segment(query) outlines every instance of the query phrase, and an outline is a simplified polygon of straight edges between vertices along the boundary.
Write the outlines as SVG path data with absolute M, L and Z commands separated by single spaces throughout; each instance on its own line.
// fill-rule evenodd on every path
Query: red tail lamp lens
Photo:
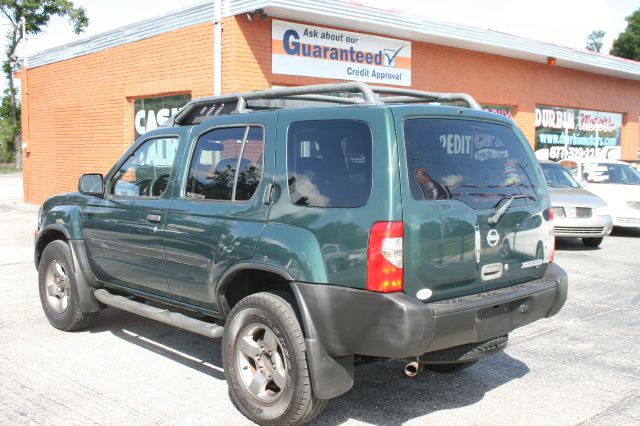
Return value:
M 371 291 L 386 293 L 403 291 L 403 223 L 399 221 L 397 222 L 377 222 L 372 225 L 370 232 L 367 259 L 367 289 Z

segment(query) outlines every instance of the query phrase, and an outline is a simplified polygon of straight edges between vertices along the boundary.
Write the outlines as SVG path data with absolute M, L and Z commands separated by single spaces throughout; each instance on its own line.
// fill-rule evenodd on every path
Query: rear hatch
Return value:
M 404 233 L 404 292 L 431 301 L 462 296 L 512 285 L 541 277 L 548 264 L 553 247 L 552 225 L 549 218 L 548 199 L 539 168 L 525 139 L 508 121 L 492 120 L 490 115 L 465 110 L 457 116 L 424 116 L 427 107 L 395 108 L 401 162 Z M 438 107 L 436 111 L 451 111 Z

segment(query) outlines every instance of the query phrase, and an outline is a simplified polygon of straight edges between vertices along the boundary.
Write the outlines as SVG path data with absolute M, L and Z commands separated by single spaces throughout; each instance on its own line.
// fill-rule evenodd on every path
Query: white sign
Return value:
M 380 37 L 365 34 L 272 20 L 272 73 L 327 78 L 407 86 L 411 86 L 411 42 Z

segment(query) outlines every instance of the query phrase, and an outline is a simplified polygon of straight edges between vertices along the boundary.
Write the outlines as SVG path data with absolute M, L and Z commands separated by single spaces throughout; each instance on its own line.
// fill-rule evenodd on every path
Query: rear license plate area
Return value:
M 478 311 L 477 320 L 477 336 L 479 339 L 486 340 L 506 334 L 513 329 L 513 315 L 518 312 L 516 308 L 521 304 L 517 302 L 510 302 L 482 309 Z

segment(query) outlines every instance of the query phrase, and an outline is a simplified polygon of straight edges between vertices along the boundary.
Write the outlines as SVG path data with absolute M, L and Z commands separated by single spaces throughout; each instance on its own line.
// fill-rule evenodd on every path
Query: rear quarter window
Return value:
M 452 199 L 461 201 L 475 209 L 486 209 L 495 207 L 502 199 L 516 195 L 524 195 L 528 198 L 519 198 L 514 201 L 514 205 L 522 205 L 534 202 L 536 193 L 536 173 L 533 166 L 529 161 L 523 144 L 509 127 L 492 123 L 468 120 L 417 118 L 406 120 L 404 124 L 404 135 L 409 186 L 413 198 L 417 200 L 439 200 Z
M 366 204 L 371 193 L 372 171 L 372 133 L 367 123 L 355 120 L 319 120 L 294 122 L 289 126 L 287 142 L 287 160 L 289 195 L 293 204 L 312 207 L 359 207 Z

